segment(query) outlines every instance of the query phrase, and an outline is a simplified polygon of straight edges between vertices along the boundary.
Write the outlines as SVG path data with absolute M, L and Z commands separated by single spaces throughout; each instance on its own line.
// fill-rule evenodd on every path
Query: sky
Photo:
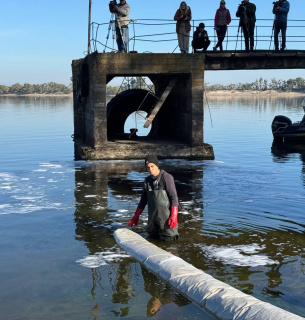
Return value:
M 89 0 L 10 0 L 1 2 L 0 35 L 0 84 L 9 86 L 15 83 L 23 83 L 38 84 L 49 82 L 62 83 L 68 85 L 71 81 L 72 72 L 71 67 L 72 60 L 83 58 L 87 54 Z M 151 1 L 135 0 L 127 0 L 131 8 L 130 19 L 135 19 L 135 24 L 130 26 L 130 38 L 136 36 L 137 40 L 130 42 L 130 49 L 135 50 L 140 53 L 147 52 L 178 53 L 175 29 L 174 15 L 181 1 L 167 1 L 155 0 Z M 206 71 L 204 80 L 210 84 L 218 83 L 225 84 L 243 82 L 251 82 L 261 77 L 265 79 L 276 78 L 286 80 L 290 78 L 305 77 L 304 70 L 257 70 L 253 71 Z M 101 43 L 97 48 L 99 52 L 103 52 L 108 32 L 109 36 L 106 52 L 110 51 L 113 46 L 112 31 L 108 29 L 111 16 L 108 5 L 110 1 L 100 0 L 92 0 L 91 15 L 91 21 L 99 24 L 97 40 Z M 305 33 L 304 0 L 290 0 L 290 6 L 289 19 L 302 21 L 290 21 L 287 30 L 287 38 L 304 41 L 288 43 L 286 48 L 305 50 Z M 210 50 L 214 44 L 213 20 L 220 1 L 212 0 L 193 0 L 186 3 L 191 7 L 195 27 L 200 22 L 204 22 L 212 42 Z M 252 2 L 256 4 L 257 9 L 256 14 L 257 18 L 258 34 L 266 41 L 258 43 L 257 49 L 269 49 L 272 33 L 273 1 L 257 0 Z M 237 27 L 237 20 L 231 22 L 228 32 L 229 36 L 233 37 L 227 49 L 240 49 L 240 41 L 236 44 L 236 36 L 242 37 Z M 236 19 L 235 14 L 237 8 L 241 1 L 233 0 L 228 0 L 226 6 L 230 10 L 232 19 Z M 172 40 L 170 41 L 155 42 L 141 41 L 149 39 L 154 40 Z M 148 35 L 164 33 L 168 35 L 154 36 Z M 159 19 L 165 21 L 152 21 L 148 19 Z M 300 34 L 304 38 L 296 38 Z M 161 25 L 151 25 L 157 23 Z

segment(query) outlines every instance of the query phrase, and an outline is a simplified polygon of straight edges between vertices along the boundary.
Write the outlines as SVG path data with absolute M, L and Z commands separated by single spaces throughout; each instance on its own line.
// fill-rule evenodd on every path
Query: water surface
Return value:
M 173 319 L 211 319 L 206 314 L 145 269 L 117 246 L 112 235 L 117 228 L 126 226 L 133 214 L 140 196 L 143 181 L 146 175 L 142 161 L 88 162 L 74 162 L 73 157 L 73 112 L 72 99 L 51 97 L 40 98 L 0 97 L 0 116 L 3 135 L 0 145 L 0 319 L 111 319 L 122 317 L 129 319 L 141 319 L 152 316 L 156 319 L 163 319 L 170 314 Z M 305 188 L 305 146 L 273 146 L 270 126 L 274 115 L 283 114 L 295 121 L 303 118 L 302 98 L 261 97 L 257 96 L 250 98 L 210 98 L 205 103 L 205 142 L 213 144 L 216 160 L 212 161 L 161 160 L 162 167 L 174 175 L 180 202 L 179 216 L 180 238 L 175 244 L 153 240 L 157 245 L 177 255 L 216 278 L 260 299 L 305 317 L 304 299 L 305 291 L 304 212 Z M 138 227 L 133 229 L 146 238 L 145 227 L 148 215 L 144 211 Z

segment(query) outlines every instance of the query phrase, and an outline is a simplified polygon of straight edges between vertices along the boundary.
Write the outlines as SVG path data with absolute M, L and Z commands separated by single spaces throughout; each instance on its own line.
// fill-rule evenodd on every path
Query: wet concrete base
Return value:
M 135 140 L 111 140 L 101 146 L 93 148 L 85 145 L 79 141 L 75 141 L 75 160 L 123 160 L 142 159 L 149 154 L 156 154 L 160 159 L 165 158 L 180 159 L 191 159 L 214 160 L 214 154 L 213 147 L 209 144 L 204 143 L 199 146 L 192 146 L 175 141 L 167 140 L 158 141 L 152 140 L 144 140 L 139 139 Z

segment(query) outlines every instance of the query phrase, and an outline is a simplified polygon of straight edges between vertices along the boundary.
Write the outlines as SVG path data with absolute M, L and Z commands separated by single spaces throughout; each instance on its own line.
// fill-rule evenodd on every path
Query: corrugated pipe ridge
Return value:
M 230 320 L 232 319 L 237 320 L 295 320 L 304 318 L 296 315 L 246 294 L 218 280 L 198 269 L 181 259 L 150 243 L 139 235 L 128 229 L 117 229 L 114 234 L 117 243 L 129 254 L 145 267 L 168 283 L 185 297 L 199 306 L 209 314 L 217 319 Z

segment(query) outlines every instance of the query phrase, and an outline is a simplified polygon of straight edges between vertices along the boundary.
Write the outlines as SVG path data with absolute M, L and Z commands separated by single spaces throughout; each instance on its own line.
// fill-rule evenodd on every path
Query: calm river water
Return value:
M 117 318 L 140 319 L 152 316 L 156 319 L 210 319 L 207 315 L 137 263 L 117 246 L 112 235 L 114 230 L 126 225 L 133 214 L 140 196 L 143 179 L 147 175 L 143 167 L 143 161 L 91 162 L 75 162 L 73 158 L 73 104 L 71 98 L 49 97 L 42 98 L 0 97 L 0 116 L 2 136 L 0 146 L 0 319 L 113 319 Z M 210 98 L 205 104 L 205 142 L 213 144 L 216 160 L 210 161 L 165 160 L 160 165 L 175 176 L 180 204 L 180 239 L 175 243 L 154 242 L 159 246 L 177 255 L 216 278 L 260 299 L 305 317 L 305 220 L 304 213 L 305 191 L 305 146 L 290 146 L 285 148 L 272 145 L 271 123 L 274 115 L 283 114 L 295 121 L 301 120 L 304 112 L 301 106 L 302 98 L 260 97 L 256 96 L 249 98 Z M 134 230 L 145 237 L 146 212 L 142 214 L 139 225 Z

